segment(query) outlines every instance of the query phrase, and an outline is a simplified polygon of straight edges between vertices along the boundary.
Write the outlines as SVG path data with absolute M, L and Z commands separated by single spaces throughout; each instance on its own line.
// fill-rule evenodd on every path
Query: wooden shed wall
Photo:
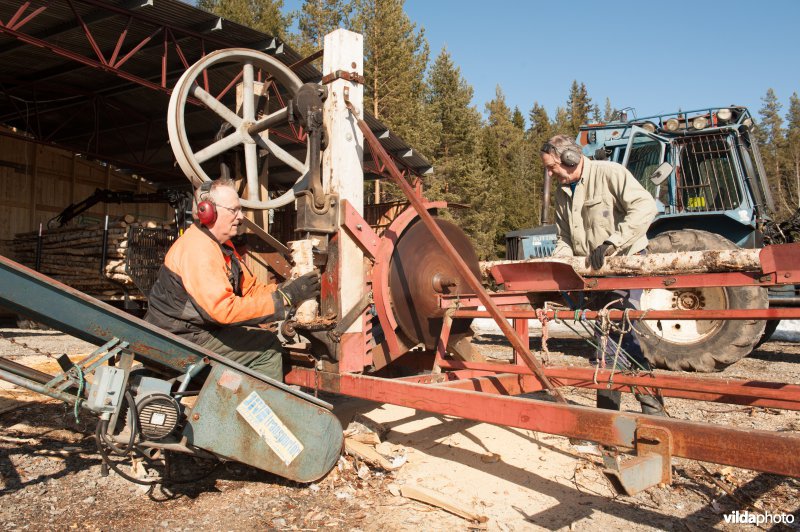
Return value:
M 156 188 L 142 180 L 119 171 L 110 166 L 86 159 L 78 154 L 34 142 L 7 131 L 0 131 L 0 226 L 0 242 L 5 242 L 13 238 L 16 233 L 36 230 L 41 222 L 46 226 L 48 221 L 69 205 L 87 198 L 98 188 L 118 191 L 153 192 Z M 132 214 L 142 220 L 171 221 L 172 209 L 167 204 L 107 204 L 99 203 L 81 215 L 85 222 L 101 221 L 106 214 L 116 217 Z

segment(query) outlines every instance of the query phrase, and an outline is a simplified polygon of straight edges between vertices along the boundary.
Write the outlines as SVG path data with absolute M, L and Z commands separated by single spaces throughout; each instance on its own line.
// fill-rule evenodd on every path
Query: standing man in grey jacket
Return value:
M 581 147 L 571 138 L 565 135 L 555 135 L 542 146 L 541 155 L 547 174 L 559 182 L 555 194 L 555 209 L 557 241 L 553 256 L 588 256 L 592 269 L 600 269 L 609 255 L 631 255 L 644 252 L 648 243 L 646 232 L 657 213 L 655 200 L 626 168 L 616 162 L 591 160 L 583 156 Z M 623 336 L 620 347 L 629 354 L 616 359 L 617 369 L 650 369 L 635 333 L 631 332 Z M 638 308 L 642 290 L 631 290 L 598 294 L 588 303 L 595 308 L 601 308 L 612 302 L 610 308 Z M 621 391 L 598 390 L 597 407 L 619 410 L 621 405 Z M 651 395 L 636 394 L 645 414 L 663 414 L 663 405 Z M 616 343 L 609 337 L 605 353 L 599 353 L 596 362 L 615 360 Z

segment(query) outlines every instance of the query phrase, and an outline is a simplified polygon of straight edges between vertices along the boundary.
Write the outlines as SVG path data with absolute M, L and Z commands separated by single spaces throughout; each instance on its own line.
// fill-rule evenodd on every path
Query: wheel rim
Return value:
M 297 192 L 308 188 L 309 166 L 309 151 L 307 142 L 305 160 L 298 159 L 263 134 L 266 130 L 289 122 L 289 108 L 284 107 L 257 118 L 254 106 L 254 82 L 256 68 L 268 74 L 294 97 L 303 82 L 286 65 L 271 57 L 258 51 L 243 49 L 228 49 L 214 52 L 206 56 L 186 70 L 177 83 L 170 98 L 167 123 L 170 141 L 177 163 L 195 187 L 212 179 L 203 168 L 202 164 L 234 148 L 243 146 L 248 192 L 248 198 L 240 201 L 244 207 L 254 209 L 272 209 L 281 207 L 294 201 Z M 232 131 L 218 141 L 207 143 L 197 150 L 198 142 L 191 142 L 187 131 L 186 106 L 189 98 L 193 98 L 203 103 L 216 119 L 224 121 L 232 127 Z M 292 187 L 279 197 L 272 199 L 261 199 L 258 172 L 258 151 L 259 147 L 280 160 L 299 175 Z M 204 88 L 207 79 L 214 74 L 213 69 L 221 65 L 232 63 L 241 65 L 242 93 L 242 109 L 238 112 L 216 98 Z M 196 81 L 202 76 L 204 87 Z
M 652 310 L 723 310 L 728 308 L 728 298 L 725 289 L 720 287 L 670 290 L 662 289 L 656 289 L 644 290 L 641 301 L 641 308 Z M 723 320 L 644 320 L 644 326 L 648 333 L 652 333 L 662 339 L 672 343 L 683 345 L 695 344 L 715 335 L 724 324 Z

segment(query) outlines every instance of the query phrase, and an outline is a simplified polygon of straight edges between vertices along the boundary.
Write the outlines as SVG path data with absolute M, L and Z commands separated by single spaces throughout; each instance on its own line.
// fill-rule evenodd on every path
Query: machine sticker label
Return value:
M 237 406 L 237 411 L 266 442 L 269 446 L 287 466 L 301 453 L 304 447 L 301 443 L 283 423 L 261 397 L 254 390 L 248 397 Z

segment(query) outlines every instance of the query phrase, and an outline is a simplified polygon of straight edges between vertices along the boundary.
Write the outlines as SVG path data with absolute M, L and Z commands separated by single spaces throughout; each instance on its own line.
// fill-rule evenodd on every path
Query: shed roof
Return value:
M 169 144 L 166 124 L 167 108 L 172 88 L 188 66 L 214 50 L 239 47 L 263 51 L 290 66 L 304 82 L 320 82 L 321 74 L 310 62 L 277 38 L 221 18 L 177 0 L 6 0 L 0 3 L 0 123 L 42 142 L 51 143 L 132 171 L 161 186 L 175 186 L 189 183 L 176 164 Z M 420 175 L 430 170 L 430 164 L 377 120 L 367 114 L 367 122 L 402 169 Z M 208 122 L 205 126 L 196 125 L 191 134 L 212 140 L 221 125 Z M 306 151 L 289 138 L 275 137 L 275 141 L 289 151 Z M 380 173 L 367 149 L 365 156 L 365 171 L 374 176 Z M 270 171 L 281 172 L 280 162 L 270 158 Z

